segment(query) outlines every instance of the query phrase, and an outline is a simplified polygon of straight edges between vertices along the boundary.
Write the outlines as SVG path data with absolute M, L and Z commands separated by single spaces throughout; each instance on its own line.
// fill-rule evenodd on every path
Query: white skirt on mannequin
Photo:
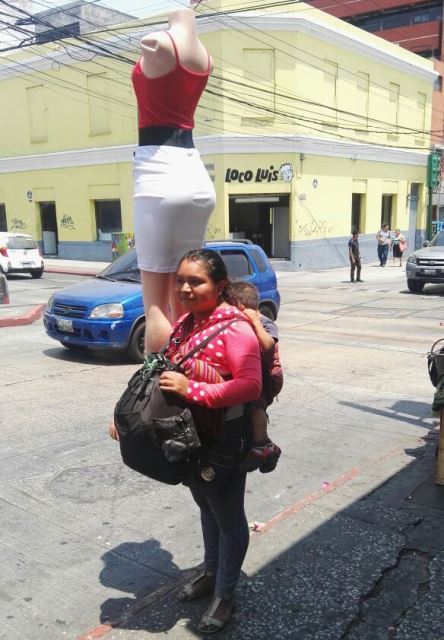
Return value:
M 137 147 L 134 158 L 134 217 L 135 239 L 139 268 L 146 271 L 164 273 L 175 272 L 180 258 L 188 251 L 202 247 L 209 218 L 215 207 L 215 192 L 213 184 L 203 164 L 197 149 L 188 149 L 179 147 L 146 145 Z

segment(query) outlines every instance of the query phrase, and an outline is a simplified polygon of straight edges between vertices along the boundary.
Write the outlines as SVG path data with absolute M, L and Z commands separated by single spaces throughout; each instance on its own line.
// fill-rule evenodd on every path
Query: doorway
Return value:
M 289 195 L 239 195 L 229 197 L 229 226 L 230 236 L 234 239 L 248 239 L 262 247 L 268 257 L 289 260 L 290 254 Z
M 58 255 L 58 234 L 56 210 L 55 202 L 40 202 L 39 204 L 42 233 L 43 255 Z

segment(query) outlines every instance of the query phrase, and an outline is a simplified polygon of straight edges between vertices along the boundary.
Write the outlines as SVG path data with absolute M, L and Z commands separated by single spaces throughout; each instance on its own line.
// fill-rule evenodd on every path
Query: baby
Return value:
M 239 467 L 241 471 L 246 472 L 252 471 L 258 468 L 263 474 L 275 470 L 281 452 L 280 448 L 270 440 L 267 432 L 268 420 L 266 409 L 281 390 L 283 385 L 283 377 L 278 350 L 278 329 L 274 322 L 259 312 L 259 295 L 255 286 L 246 282 L 232 282 L 229 286 L 229 302 L 239 308 L 250 320 L 255 330 L 261 349 L 261 354 L 263 385 L 260 398 L 256 401 L 246 405 L 250 419 L 250 448 L 245 458 L 240 462 Z

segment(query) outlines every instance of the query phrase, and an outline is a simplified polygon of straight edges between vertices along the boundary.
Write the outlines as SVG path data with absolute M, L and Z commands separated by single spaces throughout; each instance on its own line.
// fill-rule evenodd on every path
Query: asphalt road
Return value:
M 0 527 L 0 637 L 9 640 L 54 640 L 78 638 L 123 614 L 136 600 L 175 584 L 183 569 L 194 566 L 203 559 L 197 511 L 184 487 L 166 487 L 137 476 L 122 466 L 116 445 L 106 435 L 114 404 L 136 367 L 117 354 L 73 353 L 46 336 L 41 320 L 31 325 L 0 329 L 1 370 Z M 407 293 L 402 269 L 364 267 L 364 284 L 348 284 L 346 270 L 311 273 L 283 273 L 279 275 L 282 303 L 279 324 L 286 383 L 278 402 L 271 407 L 271 434 L 284 450 L 277 472 L 267 475 L 249 474 L 247 510 L 250 521 L 269 522 L 278 514 L 356 470 L 370 467 L 393 451 L 419 447 L 422 438 L 436 422 L 430 411 L 433 390 L 427 376 L 425 355 L 434 340 L 444 335 L 443 287 L 428 289 L 420 296 Z M 19 307 L 45 302 L 54 291 L 82 277 L 46 273 L 41 281 L 18 277 L 9 280 L 11 298 Z M 104 638 L 147 638 L 169 630 L 153 625 Z M 179 615 L 168 632 L 175 638 L 187 637 Z M 272 560 L 274 552 L 272 536 L 261 561 Z M 246 564 L 247 574 L 256 570 L 253 540 L 250 564 Z M 386 471 L 382 466 L 374 482 L 384 484 Z M 285 530 L 290 545 L 298 522 Z

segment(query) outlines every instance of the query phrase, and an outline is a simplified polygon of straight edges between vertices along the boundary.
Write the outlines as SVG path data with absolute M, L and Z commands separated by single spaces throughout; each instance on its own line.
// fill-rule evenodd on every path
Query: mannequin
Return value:
M 173 291 L 176 267 L 183 254 L 202 245 L 207 224 L 215 204 L 214 188 L 192 140 L 192 130 L 194 126 L 194 113 L 211 71 L 212 63 L 208 52 L 198 38 L 194 12 L 187 7 L 173 12 L 169 17 L 169 30 L 150 33 L 141 39 L 141 56 L 133 71 L 132 79 L 139 109 L 139 146 L 135 154 L 134 167 L 135 195 L 135 232 L 139 266 L 141 273 L 146 322 L 145 345 L 146 353 L 158 350 L 170 333 L 172 324 L 183 311 Z
M 192 71 L 204 73 L 208 66 L 208 54 L 204 46 L 198 39 L 196 28 L 194 11 L 188 8 L 175 10 L 169 17 L 169 31 L 173 37 L 180 52 L 180 63 Z M 141 62 L 142 70 L 146 77 L 153 78 L 167 74 L 174 68 L 176 63 L 174 50 L 171 40 L 164 31 L 145 35 L 141 41 L 142 58 Z

